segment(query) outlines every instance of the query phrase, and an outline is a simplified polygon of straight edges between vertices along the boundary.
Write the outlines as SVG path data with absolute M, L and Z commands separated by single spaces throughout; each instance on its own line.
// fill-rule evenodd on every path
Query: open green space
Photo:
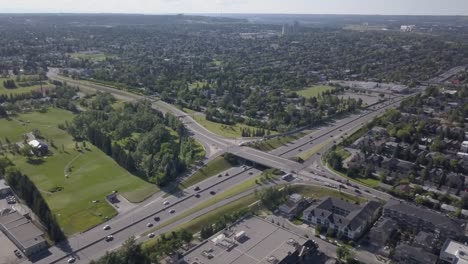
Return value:
M 319 152 L 320 150 L 321 149 L 328 144 L 329 144 L 329 142 L 333 140 L 329 139 L 328 140 L 316 146 L 308 151 L 304 152 L 297 156 L 298 157 L 305 161 L 306 160 L 313 156 L 315 154 Z
M 253 144 L 252 147 L 263 151 L 270 151 L 276 149 L 289 143 L 300 138 L 305 136 L 308 133 L 302 132 L 291 135 L 276 137 L 275 138 L 259 142 Z
M 335 152 L 342 157 L 343 161 L 349 157 L 350 155 L 351 157 L 351 153 L 347 151 L 344 149 L 340 149 Z
M 209 83 L 206 81 L 195 81 L 197 82 L 193 82 L 189 84 L 189 89 L 200 89 L 206 86 L 209 86 Z
M 24 93 L 28 93 L 32 91 L 36 91 L 40 90 L 41 86 L 40 84 L 35 85 L 21 86 L 23 82 L 17 82 L 15 81 L 17 88 L 9 89 L 5 88 L 3 82 L 7 80 L 15 80 L 15 78 L 0 78 L 0 95 L 8 95 L 12 94 L 15 95 Z M 51 89 L 54 87 L 51 83 L 43 82 L 43 86 L 42 84 L 43 89 Z
M 53 154 L 42 159 L 29 159 L 23 156 L 15 155 L 8 155 L 11 159 L 24 174 L 28 175 L 43 195 L 61 227 L 66 235 L 84 231 L 102 222 L 116 214 L 116 210 L 105 201 L 105 196 L 115 190 L 132 202 L 139 202 L 150 196 L 158 190 L 156 186 L 148 183 L 124 170 L 111 158 L 88 142 L 84 148 L 82 143 L 76 144 L 68 133 L 58 128 L 58 124 L 72 120 L 73 114 L 64 110 L 51 108 L 45 113 L 32 113 L 22 114 L 9 121 L 0 118 L 0 139 L 8 136 L 11 142 L 21 141 L 22 135 L 37 128 L 43 136 Z M 93 204 L 92 200 L 99 201 Z M 77 144 L 79 149 L 75 149 Z
M 324 92 L 329 91 L 335 89 L 334 87 L 326 85 L 316 85 L 302 90 L 297 92 L 300 96 L 307 98 L 316 97 Z
M 116 56 L 112 55 L 108 55 L 104 53 L 100 52 L 94 53 L 87 53 L 77 52 L 75 53 L 69 53 L 70 57 L 77 59 L 89 60 L 92 61 L 97 62 L 106 60 L 108 58 L 116 58 Z
M 205 116 L 199 115 L 193 115 L 193 119 L 198 123 L 210 131 L 218 135 L 228 138 L 240 138 L 242 129 L 247 129 L 254 130 L 258 128 L 239 123 L 234 125 L 227 125 L 207 120 L 206 120 Z M 272 132 L 273 135 L 276 132 Z
M 293 191 L 307 197 L 311 197 L 315 199 L 319 199 L 327 196 L 339 198 L 353 203 L 356 202 L 361 203 L 367 201 L 366 199 L 341 192 L 337 191 L 327 188 L 317 186 L 303 185 L 295 185 L 291 187 Z
M 183 189 L 190 187 L 208 178 L 218 174 L 232 167 L 232 166 L 224 157 L 220 156 L 209 162 L 208 163 L 191 176 L 182 182 L 179 187 Z
M 353 181 L 362 184 L 371 188 L 373 188 L 377 187 L 380 183 L 381 182 L 377 179 L 371 178 L 352 178 L 348 176 L 344 173 L 336 170 L 333 168 L 327 163 L 326 165 L 328 169 L 329 169 L 335 173 L 351 181 Z

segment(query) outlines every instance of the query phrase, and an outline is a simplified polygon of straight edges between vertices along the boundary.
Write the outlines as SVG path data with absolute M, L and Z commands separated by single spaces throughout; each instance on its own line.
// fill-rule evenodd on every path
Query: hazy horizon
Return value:
M 443 2 L 443 7 L 440 0 L 394 0 L 390 3 L 384 0 L 329 0 L 325 2 L 314 0 L 289 0 L 286 5 L 282 0 L 257 0 L 253 1 L 241 0 L 135 0 L 131 1 L 125 0 L 101 0 L 97 1 L 85 0 L 78 1 L 70 0 L 48 0 L 39 2 L 32 0 L 21 0 L 11 1 L 0 0 L 0 13 L 84 13 L 139 14 L 175 14 L 179 13 L 192 14 L 275 14 L 330 15 L 399 15 L 464 16 L 468 15 L 468 0 L 447 0 Z

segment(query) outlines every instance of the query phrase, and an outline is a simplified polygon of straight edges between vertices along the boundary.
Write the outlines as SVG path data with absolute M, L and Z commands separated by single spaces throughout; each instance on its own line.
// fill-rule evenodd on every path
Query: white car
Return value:
M 169 205 L 169 201 L 165 201 L 164 200 L 163 205 L 167 205 L 165 206 Z
M 153 226 L 153 224 L 151 223 L 147 223 L 146 227 L 147 226 L 149 228 Z
M 111 227 L 109 225 L 105 225 L 103 228 L 103 230 L 109 230 Z
M 73 257 L 70 258 L 66 261 L 69 263 L 74 263 L 76 259 Z
M 108 242 L 113 240 L 113 236 L 112 235 L 108 235 L 107 237 L 106 235 L 106 241 L 108 241 Z
M 153 233 L 149 233 L 148 236 L 148 238 L 152 238 L 156 235 Z

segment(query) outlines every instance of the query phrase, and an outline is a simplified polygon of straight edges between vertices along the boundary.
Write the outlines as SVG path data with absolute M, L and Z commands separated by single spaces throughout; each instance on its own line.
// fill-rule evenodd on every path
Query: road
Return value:
M 212 157 L 228 151 L 244 158 L 266 166 L 297 173 L 299 180 L 322 185 L 335 185 L 339 184 L 340 177 L 325 169 L 320 162 L 317 166 L 320 155 L 314 155 L 303 164 L 288 159 L 311 150 L 327 148 L 346 134 L 350 134 L 375 117 L 383 113 L 386 109 L 394 107 L 404 98 L 402 97 L 390 104 L 384 103 L 361 115 L 354 114 L 329 124 L 319 130 L 269 153 L 238 145 L 244 141 L 223 138 L 209 131 L 176 107 L 161 101 L 152 101 L 152 107 L 164 113 L 169 112 L 179 117 L 193 135 L 206 149 L 207 157 Z M 194 190 L 185 190 L 177 195 L 166 198 L 171 204 L 167 207 L 162 205 L 163 198 L 161 194 L 150 199 L 140 204 L 136 207 L 87 232 L 73 236 L 58 246 L 50 248 L 50 255 L 41 259 L 35 263 L 66 263 L 67 256 L 72 252 L 79 259 L 88 260 L 101 256 L 106 251 L 117 247 L 130 236 L 138 235 L 148 230 L 146 224 L 151 221 L 155 215 L 161 216 L 161 222 L 167 221 L 202 202 L 212 197 L 208 192 L 213 191 L 217 193 L 225 191 L 237 184 L 261 173 L 253 168 L 243 173 L 242 168 L 237 167 L 232 169 L 229 173 L 236 176 L 218 178 L 212 177 L 199 184 L 202 190 L 200 199 L 193 196 Z M 109 87 L 72 80 L 59 76 L 57 69 L 51 69 L 48 74 L 49 79 L 65 81 L 69 84 L 78 85 L 82 89 L 95 90 L 112 93 L 116 98 L 126 101 L 146 100 L 145 97 Z M 364 193 L 360 195 L 376 196 L 375 190 L 357 184 L 346 191 L 354 192 L 358 189 L 365 190 L 369 189 L 370 194 Z M 104 240 L 105 236 L 110 234 L 114 235 L 114 240 L 109 243 Z M 111 225 L 111 231 L 101 230 L 105 224 Z M 176 210 L 172 215 L 167 211 L 171 209 Z M 175 223 L 171 223 L 171 228 Z M 228 199 L 226 203 L 232 200 Z

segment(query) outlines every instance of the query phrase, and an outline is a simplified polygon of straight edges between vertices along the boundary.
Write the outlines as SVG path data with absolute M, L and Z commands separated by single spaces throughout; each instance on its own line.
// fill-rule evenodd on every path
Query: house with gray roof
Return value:
M 411 246 L 403 243 L 399 243 L 395 249 L 395 252 L 393 258 L 397 263 L 412 264 L 435 264 L 439 258 L 437 256 L 426 251 L 420 248 Z
M 329 197 L 325 197 L 319 202 L 306 209 L 303 213 L 303 218 L 306 223 L 322 226 L 326 228 L 332 228 L 337 233 L 349 239 L 358 239 L 377 218 L 379 213 L 380 203 L 371 200 L 363 205 L 354 204 L 337 198 Z
M 401 228 L 416 231 L 436 232 L 442 238 L 450 238 L 462 236 L 466 236 L 465 228 L 466 226 L 466 222 L 451 218 L 438 212 L 419 206 L 395 199 L 390 199 L 383 208 L 383 216 L 390 218 L 397 222 Z

